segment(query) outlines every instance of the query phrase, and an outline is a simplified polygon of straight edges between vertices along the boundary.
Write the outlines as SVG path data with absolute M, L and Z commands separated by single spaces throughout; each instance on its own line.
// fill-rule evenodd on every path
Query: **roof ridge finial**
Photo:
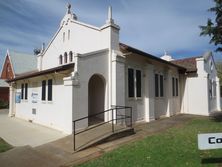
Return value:
M 112 18 L 112 6 L 109 6 L 108 11 L 108 18 L 106 22 L 109 23 L 114 23 L 114 20 Z
M 67 3 L 67 14 L 71 14 L 71 4 L 69 3 Z

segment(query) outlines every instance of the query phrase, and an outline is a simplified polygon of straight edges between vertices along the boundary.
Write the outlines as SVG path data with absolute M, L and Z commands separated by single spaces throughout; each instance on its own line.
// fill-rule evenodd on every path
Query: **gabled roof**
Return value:
M 5 82 L 5 80 L 0 79 L 0 87 L 9 87 L 8 83 Z
M 186 69 L 185 67 L 184 69 L 184 67 L 171 62 L 169 62 L 160 58 L 147 53 L 132 47 L 122 43 L 119 43 L 120 49 L 120 51 L 124 53 L 128 53 L 130 52 L 138 54 L 149 58 L 162 63 L 173 66 L 179 68 L 179 70 L 184 71 L 185 73 Z
M 9 53 L 10 61 L 11 61 L 15 76 L 26 72 L 32 71 L 36 71 L 37 69 L 37 57 L 33 55 L 25 53 L 16 52 L 14 51 L 10 51 Z
M 198 57 L 193 57 L 187 58 L 176 60 L 170 61 L 175 64 L 183 67 L 187 69 L 186 73 L 187 72 L 196 72 L 197 70 L 196 59 L 202 57 L 200 56 L 196 56 Z

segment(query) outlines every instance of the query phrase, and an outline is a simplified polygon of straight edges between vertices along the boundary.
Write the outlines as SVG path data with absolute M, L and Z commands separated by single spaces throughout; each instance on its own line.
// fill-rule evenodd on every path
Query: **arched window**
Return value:
M 59 64 L 62 65 L 63 63 L 63 58 L 61 54 L 59 57 Z
M 66 51 L 64 54 L 64 63 L 67 63 L 67 58 L 68 56 Z
M 65 32 L 63 32 L 63 42 L 65 42 Z
M 72 62 L 73 60 L 73 52 L 71 50 L 69 53 L 69 62 Z
M 70 38 L 70 30 L 68 30 L 68 41 Z

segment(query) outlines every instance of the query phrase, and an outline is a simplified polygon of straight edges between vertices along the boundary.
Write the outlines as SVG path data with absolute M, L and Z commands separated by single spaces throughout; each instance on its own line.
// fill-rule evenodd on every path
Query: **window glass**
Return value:
M 70 38 L 70 30 L 68 30 L 68 41 Z
M 46 81 L 44 79 L 42 82 L 42 100 L 45 101 L 46 99 Z
M 65 52 L 64 55 L 64 63 L 67 63 L 67 59 L 68 55 L 67 57 L 67 52 Z
M 159 97 L 159 78 L 158 80 L 159 76 L 158 74 L 155 74 L 155 97 Z
M 28 97 L 28 83 L 25 83 L 25 98 L 27 101 Z
M 140 70 L 136 70 L 136 89 L 137 93 L 136 91 L 137 97 L 141 97 L 141 71 Z
M 21 99 L 24 99 L 24 84 L 21 84 Z
M 65 42 L 65 32 L 63 32 L 63 42 Z
M 69 53 L 69 62 L 72 62 L 73 60 L 73 54 L 71 50 Z
M 160 97 L 163 97 L 164 95 L 164 88 L 163 85 L 164 87 L 163 82 L 163 75 L 160 75 Z
M 59 64 L 62 65 L 63 64 L 63 60 L 61 59 L 63 59 L 61 54 L 59 57 Z
M 178 96 L 179 89 L 178 88 L 178 79 L 176 77 L 176 96 Z
M 52 101 L 52 79 L 51 79 L 49 80 L 48 81 L 48 101 Z
M 175 79 L 176 78 L 172 77 L 172 96 L 175 96 Z
M 134 70 L 130 68 L 128 70 L 128 93 L 129 97 L 134 97 Z

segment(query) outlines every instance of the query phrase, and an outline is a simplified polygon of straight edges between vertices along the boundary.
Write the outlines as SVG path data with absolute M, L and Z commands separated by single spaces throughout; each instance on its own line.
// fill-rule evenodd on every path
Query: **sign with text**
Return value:
M 198 134 L 198 148 L 201 150 L 216 149 L 222 148 L 222 133 L 208 133 L 206 134 Z
M 21 93 L 20 92 L 16 92 L 15 97 L 15 103 L 20 103 L 21 101 Z

